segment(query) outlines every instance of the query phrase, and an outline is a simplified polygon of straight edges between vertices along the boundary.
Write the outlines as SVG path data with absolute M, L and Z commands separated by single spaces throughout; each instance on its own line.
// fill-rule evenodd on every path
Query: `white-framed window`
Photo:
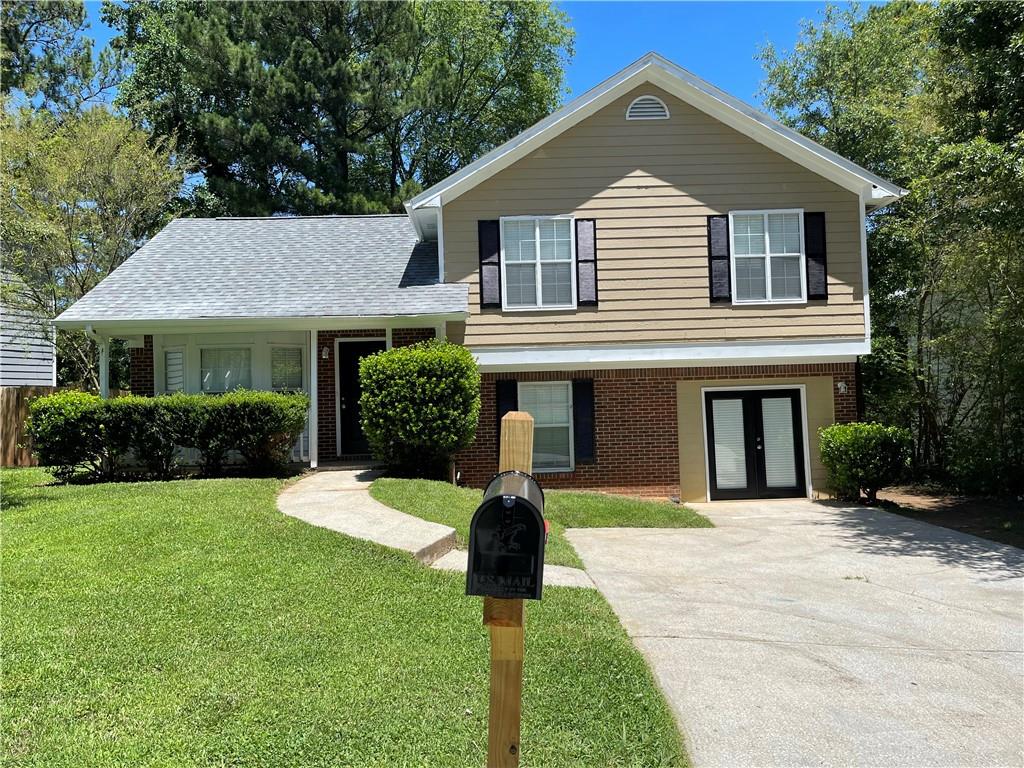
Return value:
M 734 211 L 729 213 L 730 243 L 732 284 L 732 300 L 734 304 L 806 302 L 805 254 L 802 209 L 781 209 L 782 210 Z
M 280 392 L 302 391 L 304 379 L 303 354 L 303 348 L 298 346 L 272 346 L 271 351 L 271 389 Z
M 205 347 L 200 349 L 201 391 L 207 393 L 223 393 L 238 388 L 252 388 L 252 349 L 247 347 Z
M 184 369 L 185 363 L 185 354 L 183 349 L 179 348 L 171 348 L 164 351 L 164 391 L 167 393 L 179 392 L 184 390 L 184 385 L 185 373 Z
M 551 216 L 547 217 L 505 217 L 501 219 L 502 304 L 504 309 L 519 310 L 542 309 L 574 309 L 576 304 L 575 245 L 574 221 L 571 216 Z
M 518 408 L 534 417 L 534 435 L 533 468 L 535 472 L 573 471 L 574 465 L 572 397 L 572 382 L 520 382 L 518 386 Z

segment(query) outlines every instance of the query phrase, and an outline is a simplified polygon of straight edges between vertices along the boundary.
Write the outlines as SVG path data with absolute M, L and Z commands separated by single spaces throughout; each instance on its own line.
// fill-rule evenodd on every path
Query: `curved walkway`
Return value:
M 361 468 L 355 469 L 322 470 L 304 477 L 281 492 L 277 500 L 278 509 L 283 513 L 314 525 L 410 553 L 423 563 L 436 569 L 466 572 L 468 555 L 464 550 L 455 549 L 456 535 L 455 529 L 401 512 L 382 504 L 371 497 L 368 490 L 373 480 L 380 475 L 379 471 Z M 594 584 L 585 571 L 564 566 L 544 565 L 544 579 L 545 585 L 594 588 Z

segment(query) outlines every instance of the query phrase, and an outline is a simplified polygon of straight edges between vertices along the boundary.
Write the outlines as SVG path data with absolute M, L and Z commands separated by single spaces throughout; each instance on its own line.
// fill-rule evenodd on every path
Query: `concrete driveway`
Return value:
M 575 529 L 567 532 L 587 569 L 649 661 L 685 733 L 695 766 L 1022 766 L 1024 756 L 1024 551 L 882 512 L 797 501 L 692 505 L 714 521 L 716 529 Z

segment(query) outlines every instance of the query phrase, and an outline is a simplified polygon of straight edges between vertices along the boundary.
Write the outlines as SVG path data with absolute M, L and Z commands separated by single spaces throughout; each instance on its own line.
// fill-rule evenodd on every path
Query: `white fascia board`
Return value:
M 640 84 L 648 82 L 668 92 L 771 149 L 848 190 L 860 194 L 867 185 L 880 206 L 904 196 L 908 192 L 807 138 L 655 53 L 649 53 L 512 139 L 410 200 L 408 204 L 410 210 L 434 203 L 443 195 L 444 202 L 449 202 L 499 171 L 507 167 Z
M 471 347 L 481 372 L 543 371 L 713 366 L 724 365 L 783 364 L 850 362 L 870 352 L 870 342 L 860 339 L 816 340 L 788 342 L 740 342 L 728 344 L 650 345 L 605 345 L 589 347 Z
M 387 328 L 431 327 L 450 321 L 464 321 L 469 317 L 469 312 L 457 312 L 394 316 L 282 317 L 250 318 L 203 318 L 157 319 L 136 318 L 79 320 L 57 320 L 53 322 L 57 327 L 73 329 L 92 328 L 96 333 L 121 338 L 132 335 L 150 334 L 201 333 L 258 331 L 360 329 L 372 327 Z

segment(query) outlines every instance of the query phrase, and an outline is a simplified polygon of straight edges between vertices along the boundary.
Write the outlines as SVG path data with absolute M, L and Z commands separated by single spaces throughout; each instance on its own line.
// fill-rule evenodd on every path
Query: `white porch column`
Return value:
M 308 427 L 309 455 L 310 467 L 315 469 L 318 465 L 318 366 L 319 353 L 317 341 L 318 331 L 314 329 L 309 331 L 309 390 L 310 402 Z
M 109 349 L 110 345 L 109 338 L 101 336 L 97 338 L 99 354 L 99 391 L 101 398 L 108 399 L 110 394 L 109 390 L 110 370 L 109 371 L 110 358 Z

